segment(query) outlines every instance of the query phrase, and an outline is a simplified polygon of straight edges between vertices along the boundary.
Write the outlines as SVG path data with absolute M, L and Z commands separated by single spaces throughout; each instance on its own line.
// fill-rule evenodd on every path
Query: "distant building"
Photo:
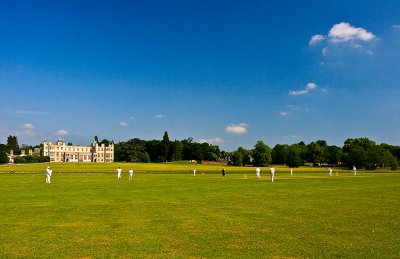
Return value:
M 64 140 L 59 139 L 54 145 L 52 142 L 42 141 L 41 156 L 50 156 L 50 162 L 86 162 L 103 163 L 114 162 L 114 146 L 113 142 L 108 145 L 103 144 L 99 145 L 95 140 L 90 146 L 78 146 L 66 145 Z

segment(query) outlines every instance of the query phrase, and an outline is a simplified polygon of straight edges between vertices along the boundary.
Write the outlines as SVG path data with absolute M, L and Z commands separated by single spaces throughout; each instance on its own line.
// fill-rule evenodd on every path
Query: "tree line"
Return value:
M 229 163 L 235 166 L 251 165 L 256 166 L 266 166 L 270 164 L 275 164 L 286 165 L 290 167 L 298 167 L 302 165 L 329 166 L 341 166 L 362 168 L 370 170 L 373 170 L 379 167 L 389 167 L 393 170 L 397 169 L 400 156 L 400 146 L 395 146 L 383 143 L 378 145 L 373 141 L 366 138 L 349 138 L 344 143 L 344 147 L 330 146 L 323 140 L 314 141 L 306 145 L 303 141 L 292 145 L 284 144 L 278 144 L 272 149 L 261 141 L 258 141 L 253 150 L 247 150 L 241 147 L 230 154 Z
M 298 167 L 303 165 L 328 166 L 342 166 L 362 168 L 370 170 L 373 170 L 379 167 L 389 167 L 394 170 L 397 169 L 400 157 L 400 146 L 395 146 L 384 143 L 378 144 L 367 138 L 350 138 L 345 141 L 342 147 L 328 145 L 325 140 L 319 140 L 311 142 L 307 144 L 302 141 L 298 143 L 290 145 L 286 144 L 278 144 L 271 148 L 262 141 L 257 141 L 253 149 L 247 150 L 241 147 L 232 152 L 221 151 L 219 147 L 211 144 L 194 142 L 192 138 L 170 141 L 167 133 L 165 130 L 162 140 L 143 140 L 136 138 L 114 144 L 114 162 L 168 162 L 186 160 L 194 160 L 200 163 L 205 160 L 208 161 L 214 161 L 221 160 L 233 166 L 267 166 L 271 164 L 282 165 L 286 165 L 290 167 Z M 29 150 L 39 146 L 34 147 L 25 145 L 19 147 L 17 137 L 13 136 L 9 136 L 6 145 L 0 143 L 0 163 L 8 163 L 7 153 L 11 150 L 17 155 L 20 154 L 21 149 L 25 149 L 25 155 Z M 42 159 L 36 156 L 15 157 L 15 162 L 19 163 L 42 162 L 47 162 L 49 157 Z M 95 140 L 100 144 L 108 145 L 113 142 L 106 139 L 100 141 L 95 135 Z
M 168 162 L 186 160 L 195 160 L 200 163 L 205 160 L 210 161 L 216 161 L 226 152 L 221 152 L 218 146 L 211 145 L 207 143 L 201 143 L 195 142 L 191 137 L 183 140 L 178 140 L 170 141 L 167 132 L 164 132 L 163 139 L 161 140 L 150 140 L 148 141 L 137 138 L 131 139 L 127 141 L 120 142 L 114 145 L 114 161 L 119 162 L 123 161 L 128 162 Z

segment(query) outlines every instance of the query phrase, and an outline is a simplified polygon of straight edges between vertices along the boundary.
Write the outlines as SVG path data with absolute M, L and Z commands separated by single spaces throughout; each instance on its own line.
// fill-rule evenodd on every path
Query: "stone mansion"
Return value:
M 112 141 L 109 145 L 102 144 L 100 145 L 95 141 L 89 146 L 78 146 L 66 145 L 64 140 L 59 139 L 56 143 L 46 141 L 42 141 L 41 156 L 50 156 L 50 162 L 86 162 L 103 163 L 114 162 L 114 145 Z

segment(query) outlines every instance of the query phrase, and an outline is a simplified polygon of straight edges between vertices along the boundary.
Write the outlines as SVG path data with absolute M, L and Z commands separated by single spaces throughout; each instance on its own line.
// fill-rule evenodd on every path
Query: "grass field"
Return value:
M 274 183 L 270 183 L 266 168 L 262 168 L 262 180 L 255 180 L 255 168 L 227 168 L 228 176 L 226 180 L 220 178 L 221 165 L 155 164 L 114 164 L 105 165 L 83 164 L 51 164 L 54 172 L 50 186 L 45 184 L 44 165 L 14 166 L 0 166 L 0 227 L 0 258 L 182 258 L 336 258 L 398 258 L 400 254 L 400 173 L 362 173 L 356 176 L 345 170 L 340 170 L 338 176 L 329 177 L 325 169 L 315 168 L 297 168 L 294 175 L 289 175 L 287 168 L 278 167 Z M 115 169 L 118 165 L 124 169 L 123 178 L 117 181 Z M 136 172 L 132 181 L 128 181 L 127 171 L 131 166 Z M 189 172 L 194 167 L 198 173 L 195 177 Z

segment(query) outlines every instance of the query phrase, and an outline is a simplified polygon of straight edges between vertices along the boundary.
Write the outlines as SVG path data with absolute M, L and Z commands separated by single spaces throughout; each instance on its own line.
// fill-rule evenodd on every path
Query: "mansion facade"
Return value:
M 84 162 L 105 163 L 114 162 L 114 145 L 112 141 L 109 145 L 102 144 L 100 145 L 95 141 L 89 146 L 78 146 L 66 145 L 65 141 L 60 139 L 55 143 L 46 141 L 42 141 L 41 156 L 50 156 L 50 162 Z

